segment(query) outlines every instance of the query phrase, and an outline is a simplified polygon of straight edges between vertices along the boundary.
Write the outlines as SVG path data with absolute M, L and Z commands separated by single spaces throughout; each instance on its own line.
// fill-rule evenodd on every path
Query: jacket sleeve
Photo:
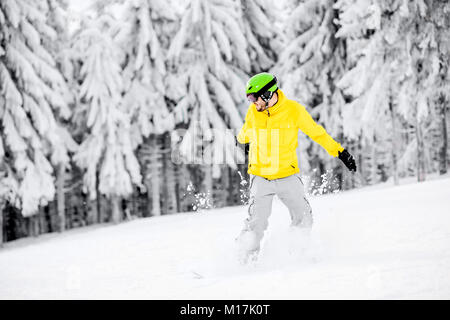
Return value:
M 311 116 L 307 111 L 305 107 L 299 104 L 298 128 L 307 135 L 314 141 L 320 145 L 333 157 L 337 157 L 339 152 L 345 149 L 329 135 L 323 127 L 315 122 Z
M 240 131 L 237 137 L 238 142 L 242 144 L 245 144 L 250 142 L 251 125 L 250 122 L 250 108 L 247 112 L 243 126 Z

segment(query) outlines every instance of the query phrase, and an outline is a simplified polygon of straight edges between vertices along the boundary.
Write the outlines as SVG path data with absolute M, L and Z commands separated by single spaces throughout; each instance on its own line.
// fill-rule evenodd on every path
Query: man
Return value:
M 245 118 L 245 122 L 237 137 L 238 142 L 242 144 L 250 143 L 248 172 L 250 176 L 250 200 L 247 217 L 244 228 L 237 239 L 240 247 L 240 258 L 242 263 L 246 263 L 249 257 L 255 259 L 260 249 L 260 243 L 268 224 L 268 219 L 271 213 L 272 199 L 275 194 L 289 209 L 292 225 L 309 230 L 312 226 L 313 221 L 311 208 L 304 194 L 304 188 L 300 177 L 296 149 L 298 145 L 298 133 L 299 129 L 320 145 L 333 157 L 339 157 L 350 171 L 356 172 L 356 165 L 353 157 L 338 143 L 329 136 L 323 127 L 317 124 L 302 105 L 292 100 L 287 99 L 282 91 L 278 88 L 276 78 L 268 73 L 261 73 L 252 77 L 247 83 L 246 92 L 250 105 Z

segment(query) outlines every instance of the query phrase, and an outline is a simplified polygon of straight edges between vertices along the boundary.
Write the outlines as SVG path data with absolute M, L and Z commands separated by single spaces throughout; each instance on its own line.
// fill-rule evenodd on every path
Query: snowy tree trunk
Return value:
M 367 182 L 366 175 L 366 162 L 364 158 L 364 152 L 362 144 L 362 138 L 361 135 L 358 139 L 357 147 L 358 161 L 358 169 L 360 173 L 359 176 L 361 177 L 360 182 L 361 185 L 358 184 L 357 181 L 353 181 L 355 182 L 354 186 L 357 187 L 361 187 L 368 184 Z
M 168 214 L 176 213 L 177 209 L 176 188 L 175 167 L 174 169 L 175 164 L 172 162 L 171 155 L 171 140 L 170 135 L 164 135 L 163 152 L 164 165 L 165 191 L 164 212 Z
M 178 201 L 179 205 L 178 210 L 180 212 L 184 212 L 188 211 L 189 205 L 186 200 L 187 198 L 187 192 L 186 188 L 188 184 L 189 180 L 189 173 L 185 164 L 183 163 L 178 165 L 177 166 L 177 185 Z
M 121 201 L 121 197 L 117 196 L 113 196 L 111 197 L 112 211 L 112 220 L 114 223 L 118 223 L 122 221 L 122 214 Z
M 65 225 L 66 221 L 65 216 L 65 196 L 64 191 L 65 173 L 65 169 L 63 164 L 59 164 L 57 170 L 57 179 L 56 184 L 57 200 L 58 222 L 58 228 L 59 232 L 63 232 L 65 229 Z
M 40 231 L 41 224 L 40 223 L 40 215 L 39 210 L 37 214 L 33 216 L 34 220 L 34 234 L 36 237 L 40 235 L 41 232 Z
M 3 214 L 4 204 L 2 200 L 0 198 L 0 247 L 4 246 L 3 245 Z
M 97 203 L 97 209 L 98 219 L 99 223 L 102 223 L 106 221 L 108 219 L 105 219 L 105 214 L 107 207 L 105 201 L 105 197 L 102 195 L 98 194 L 96 201 Z
M 161 216 L 160 195 L 160 189 L 161 183 L 160 183 L 159 156 L 160 150 L 158 142 L 158 138 L 156 135 L 152 135 L 150 139 L 150 146 L 152 153 L 149 164 L 150 168 L 151 183 L 152 205 L 152 213 L 151 211 L 152 216 Z
M 211 193 L 210 194 L 212 199 L 213 184 L 212 169 L 212 165 L 206 164 L 207 165 L 203 165 L 204 177 L 203 183 L 204 189 L 205 194 Z M 211 203 L 212 205 L 212 200 Z
M 222 190 L 223 194 L 224 203 L 221 205 L 225 206 L 230 205 L 232 202 L 231 196 L 232 197 L 231 193 L 229 193 L 229 187 L 231 183 L 230 175 L 229 174 L 230 172 L 228 166 L 224 166 L 222 169 L 222 173 L 221 176 L 223 180 L 222 179 L 223 191 Z
M 43 206 L 41 206 L 39 207 L 38 216 L 38 234 L 43 234 L 47 232 L 46 226 L 45 215 L 45 210 Z
M 364 158 L 361 152 L 360 153 L 361 149 L 360 148 L 358 149 L 359 153 L 357 156 L 357 163 L 359 172 L 360 172 L 359 176 L 359 180 L 360 181 L 356 180 L 355 175 L 351 175 L 352 177 L 352 187 L 355 188 L 361 187 L 367 184 L 365 179 L 364 176 L 365 169 L 364 167 L 365 163 Z
M 161 215 L 160 196 L 160 178 L 157 172 L 158 171 L 156 165 L 152 165 L 152 172 L 157 174 L 155 176 L 151 181 L 151 194 L 152 208 L 151 215 L 154 216 L 159 216 Z
M 29 217 L 28 229 L 28 236 L 30 236 L 37 237 L 39 233 L 39 218 L 38 214 L 36 214 L 34 215 Z
M 147 204 L 146 209 L 144 215 L 144 217 L 151 217 L 152 215 L 152 183 L 150 179 L 146 179 L 145 182 L 144 181 L 147 191 Z
M 212 196 L 213 201 L 217 207 L 223 207 L 227 205 L 227 200 L 228 196 L 227 191 L 227 187 L 229 183 L 228 178 L 228 171 L 226 166 L 220 165 L 219 164 L 221 175 L 220 173 L 220 178 L 212 180 L 214 181 L 212 192 L 213 198 Z
M 371 185 L 375 184 L 377 180 L 377 158 L 376 147 L 377 141 L 375 135 L 373 138 L 373 143 L 371 149 L 371 162 L 370 179 L 369 177 L 370 183 Z
M 97 221 L 98 223 L 102 223 L 105 222 L 104 209 L 103 211 L 104 206 L 102 204 L 103 200 L 103 196 L 100 194 L 99 187 L 99 182 L 97 178 L 96 193 L 96 199 L 94 200 L 93 207 L 96 206 L 96 207 L 94 210 L 97 216 Z
M 443 94 L 441 94 L 441 96 L 439 100 L 439 102 L 441 106 L 441 115 L 442 140 L 442 144 L 440 152 L 439 163 L 439 172 L 441 175 L 447 173 L 447 163 L 448 165 L 447 159 L 448 137 L 447 129 L 446 108 L 447 108 Z
M 227 167 L 226 172 L 227 170 L 228 182 L 227 186 L 228 200 L 228 204 L 233 205 L 239 204 L 239 197 L 236 197 L 236 189 L 240 192 L 243 188 L 244 187 L 240 185 L 240 181 L 238 182 L 234 176 L 233 174 L 233 170 L 229 167 Z M 240 170 L 240 166 L 238 164 L 238 169 L 236 170 Z
M 25 225 L 26 231 L 25 233 L 27 237 L 29 237 L 33 236 L 32 230 L 33 232 L 32 225 L 32 217 L 28 217 L 26 218 L 25 219 Z
M 179 181 L 180 170 L 183 165 L 183 164 L 178 163 L 180 164 L 174 164 L 174 168 L 175 188 L 175 192 L 176 208 L 176 212 L 181 212 L 181 202 L 180 183 L 179 185 L 180 179 Z
M 421 124 L 417 116 L 416 119 L 416 130 L 417 152 L 417 178 L 418 182 L 426 181 L 425 180 L 425 164 L 424 145 L 423 134 Z
M 144 177 L 143 181 L 147 190 L 147 206 L 145 216 L 157 216 L 161 215 L 160 196 L 160 191 L 161 185 L 160 181 L 161 169 L 160 145 L 158 141 L 158 136 L 152 133 L 144 142 L 142 145 L 138 155 L 141 166 L 144 168 Z
M 177 208 L 176 189 L 176 182 L 174 172 L 174 168 L 173 164 L 169 159 L 168 161 L 168 169 L 166 177 L 167 195 L 167 213 L 171 214 L 177 212 Z
M 392 147 L 391 151 L 392 161 L 392 172 L 394 181 L 394 185 L 399 185 L 398 171 L 397 158 L 397 151 L 398 153 L 397 146 L 397 128 L 395 118 L 395 114 L 393 109 L 392 96 L 390 96 L 389 104 L 389 108 L 391 120 L 392 130 L 392 143 L 391 147 Z
M 55 201 L 48 207 L 49 227 L 49 232 L 55 232 L 55 231 L 59 230 L 59 226 L 57 206 L 57 201 Z
M 100 216 L 99 218 L 98 203 L 98 199 L 94 199 L 94 200 L 87 199 L 86 201 L 88 202 L 87 212 L 88 218 L 87 216 L 88 224 L 90 224 L 101 223 Z

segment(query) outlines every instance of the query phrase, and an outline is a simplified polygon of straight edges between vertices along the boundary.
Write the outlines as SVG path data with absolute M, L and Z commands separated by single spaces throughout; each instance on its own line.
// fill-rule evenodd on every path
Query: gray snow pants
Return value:
M 311 228 L 313 223 L 311 207 L 305 196 L 304 188 L 299 172 L 290 176 L 273 180 L 268 180 L 260 176 L 250 175 L 250 198 L 248 210 L 248 215 L 243 229 L 238 239 L 241 240 L 241 244 L 247 252 L 252 252 L 259 251 L 259 247 L 265 231 L 268 226 L 268 220 L 272 210 L 272 202 L 275 193 L 289 210 L 291 218 L 291 225 L 303 228 Z

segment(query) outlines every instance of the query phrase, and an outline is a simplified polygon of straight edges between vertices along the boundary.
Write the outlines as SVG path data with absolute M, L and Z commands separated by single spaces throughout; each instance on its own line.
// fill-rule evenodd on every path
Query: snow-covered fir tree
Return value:
M 450 35 L 448 14 L 450 13 L 450 4 L 446 2 L 429 0 L 430 1 L 411 1 L 402 5 L 404 20 L 402 24 L 406 30 L 404 40 L 407 55 L 404 61 L 408 72 L 402 82 L 399 95 L 399 109 L 401 114 L 410 126 L 414 127 L 414 134 L 408 149 L 412 150 L 411 145 L 415 145 L 415 151 L 413 157 L 404 157 L 404 159 L 415 167 L 418 181 L 425 181 L 426 174 L 437 170 L 439 163 L 444 161 L 447 157 L 444 153 L 439 161 L 435 155 L 438 150 L 442 153 L 442 147 L 436 144 L 436 136 L 442 135 L 440 139 L 443 143 L 446 132 L 446 116 L 445 109 L 450 87 L 448 69 L 449 62 L 448 55 L 448 44 Z
M 43 39 L 43 42 L 55 60 L 58 69 L 64 77 L 67 86 L 62 88 L 62 94 L 70 98 L 71 104 L 74 99 L 74 91 L 68 88 L 74 86 L 73 71 L 73 64 L 71 60 L 70 41 L 70 35 L 67 21 L 68 17 L 68 12 L 69 0 L 47 0 L 48 7 L 47 20 L 50 25 L 56 32 L 56 38 Z M 67 186 L 66 180 L 68 180 L 67 171 L 71 176 L 73 170 L 69 170 L 71 165 L 70 160 L 57 165 L 55 168 L 56 184 L 56 200 L 58 215 L 57 228 L 61 231 L 66 228 L 66 222 L 65 189 Z M 70 119 L 64 119 L 58 118 L 57 120 L 66 130 L 70 131 L 71 127 L 70 123 Z M 76 151 L 77 144 L 73 140 L 70 145 L 71 154 Z M 71 135 L 67 134 L 68 138 L 72 139 Z
M 165 1 L 145 0 L 134 0 L 125 5 L 121 29 L 115 39 L 123 48 L 125 55 L 125 64 L 123 72 L 124 86 L 124 103 L 127 107 L 132 118 L 133 130 L 138 130 L 135 134 L 136 144 L 142 143 L 142 137 L 147 137 L 151 133 L 160 134 L 173 128 L 173 116 L 169 111 L 165 98 L 166 92 L 166 82 L 165 49 L 161 43 L 163 39 L 167 48 L 167 34 L 176 17 Z
M 279 11 L 272 0 L 240 0 L 242 15 L 242 22 L 244 26 L 244 33 L 248 43 L 248 54 L 250 59 L 251 67 L 250 71 L 251 75 L 261 72 L 268 72 L 278 59 L 278 55 L 281 51 L 283 47 L 284 34 L 281 28 L 281 22 L 284 18 L 283 13 Z
M 388 150 L 392 151 L 392 164 L 387 167 L 392 168 L 396 178 L 396 160 L 397 148 L 394 147 L 396 134 L 394 107 L 393 102 L 391 86 L 396 86 L 396 77 L 405 71 L 397 68 L 393 63 L 401 53 L 400 47 L 395 44 L 392 38 L 396 34 L 391 34 L 391 44 L 387 40 L 386 35 L 395 29 L 382 29 L 382 20 L 383 4 L 375 3 L 368 1 L 358 4 L 354 1 L 341 0 L 336 3 L 335 8 L 339 10 L 339 22 L 340 28 L 336 36 L 342 39 L 346 39 L 348 69 L 345 75 L 337 83 L 352 100 L 344 106 L 343 117 L 344 134 L 347 138 L 359 141 L 362 158 L 361 166 L 367 183 L 372 184 L 380 182 L 379 165 L 391 162 L 385 157 Z M 392 149 L 385 143 L 389 138 L 392 142 Z M 398 19 L 392 23 L 398 25 Z
M 162 167 L 162 157 L 158 150 L 162 147 L 156 144 L 161 140 L 156 137 L 174 128 L 174 116 L 170 111 L 166 97 L 166 81 L 167 77 L 166 60 L 166 54 L 170 35 L 174 28 L 177 17 L 174 13 L 173 7 L 167 1 L 153 0 L 137 0 L 126 3 L 123 12 L 121 29 L 115 39 L 123 48 L 124 54 L 124 69 L 122 75 L 124 82 L 124 102 L 131 117 L 131 123 L 133 142 L 134 146 L 141 145 L 142 151 L 141 155 L 149 159 L 143 160 L 147 189 L 152 192 L 152 216 L 161 214 L 159 193 L 160 194 L 162 183 L 160 168 Z M 174 191 L 167 193 L 172 197 L 176 195 Z M 176 187 L 172 182 L 171 187 Z
M 204 191 L 212 191 L 212 178 L 220 176 L 220 166 L 216 164 L 212 166 L 207 163 L 224 163 L 235 168 L 236 157 L 243 157 L 241 150 L 236 148 L 233 133 L 225 134 L 227 128 L 238 130 L 242 125 L 242 119 L 247 107 L 243 92 L 250 68 L 250 60 L 247 53 L 247 42 L 239 23 L 237 3 L 229 0 L 221 1 L 192 0 L 183 16 L 180 28 L 172 42 L 168 55 L 172 65 L 176 66 L 176 75 L 170 80 L 169 91 L 176 97 L 172 98 L 178 102 L 174 110 L 177 122 L 183 122 L 188 124 L 187 132 L 182 138 L 180 148 L 182 156 L 190 163 L 195 162 L 205 164 Z M 218 130 L 219 134 L 212 135 L 212 129 Z
M 72 141 L 66 129 L 61 126 L 57 119 L 67 119 L 72 115 L 68 105 L 70 98 L 65 81 L 58 68 L 50 48 L 45 46 L 50 41 L 57 41 L 57 32 L 48 22 L 47 16 L 49 9 L 47 1 L 17 1 L 8 0 L 0 2 L 0 170 L 2 170 L 2 192 L 0 198 L 6 198 L 9 204 L 20 208 L 24 217 L 36 214 L 40 205 L 44 205 L 54 198 L 55 190 L 53 165 L 69 162 L 68 151 Z
M 291 1 L 287 4 L 290 13 L 284 27 L 287 39 L 287 44 L 280 55 L 278 63 L 273 69 L 282 81 L 282 87 L 288 95 L 294 98 L 307 107 L 312 116 L 320 123 L 324 125 L 326 129 L 334 138 L 343 143 L 341 114 L 344 98 L 341 91 L 335 84 L 344 71 L 346 50 L 343 41 L 335 37 L 337 30 L 336 20 L 337 13 L 333 6 L 334 0 L 308 1 Z M 312 164 L 320 164 L 321 174 L 327 168 L 340 168 L 340 164 L 332 159 L 318 146 L 302 135 L 299 142 L 300 150 L 300 166 L 309 173 Z M 305 157 L 309 152 L 313 157 Z
M 92 199 L 97 198 L 97 190 L 110 199 L 112 206 L 112 220 L 116 222 L 122 220 L 121 199 L 130 195 L 133 191 L 133 186 L 141 184 L 140 168 L 134 153 L 134 145 L 131 133 L 130 116 L 123 101 L 124 82 L 121 73 L 120 61 L 121 49 L 112 39 L 111 31 L 116 21 L 111 15 L 104 13 L 88 20 L 81 30 L 76 34 L 72 47 L 82 65 L 78 77 L 79 84 L 78 93 L 78 117 L 82 118 L 88 131 L 75 157 L 76 163 L 85 170 L 84 183 L 86 190 Z
M 380 169 L 392 177 L 398 184 L 398 176 L 406 174 L 414 168 L 420 182 L 424 179 L 427 163 L 429 168 L 432 149 L 426 147 L 424 132 L 430 130 L 430 107 L 437 94 L 435 90 L 439 71 L 440 59 L 436 44 L 435 24 L 431 21 L 427 22 L 427 15 L 441 10 L 433 10 L 433 1 L 407 1 L 379 2 L 373 1 L 359 2 L 343 0 L 337 2 L 335 7 L 340 10 L 340 29 L 337 36 L 346 38 L 349 66 L 348 71 L 338 84 L 352 100 L 344 108 L 344 132 L 347 137 L 360 137 L 369 162 L 364 167 L 369 169 L 367 176 L 371 184 L 381 181 Z M 402 135 L 402 131 L 412 127 L 414 134 Z M 390 154 L 386 159 L 386 153 Z

